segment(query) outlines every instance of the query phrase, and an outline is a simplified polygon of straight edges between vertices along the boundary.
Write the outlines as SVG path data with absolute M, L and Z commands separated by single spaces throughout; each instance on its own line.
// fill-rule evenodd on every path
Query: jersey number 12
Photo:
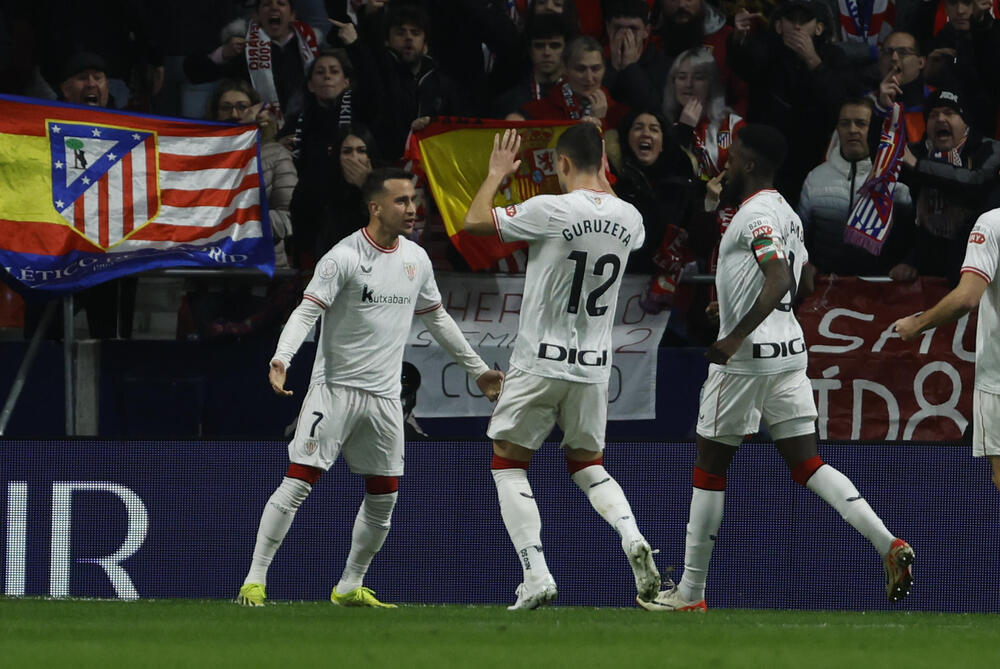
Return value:
M 603 315 L 608 310 L 606 305 L 598 306 L 597 301 L 615 282 L 620 274 L 621 266 L 621 259 L 616 254 L 605 254 L 597 259 L 593 267 L 593 276 L 604 276 L 607 267 L 611 266 L 611 274 L 609 278 L 596 288 L 590 292 L 586 299 L 586 311 L 589 316 L 594 317 Z M 574 261 L 575 265 L 573 280 L 567 307 L 568 314 L 577 314 L 579 310 L 584 277 L 588 266 L 588 252 L 575 250 L 569 254 L 568 259 Z

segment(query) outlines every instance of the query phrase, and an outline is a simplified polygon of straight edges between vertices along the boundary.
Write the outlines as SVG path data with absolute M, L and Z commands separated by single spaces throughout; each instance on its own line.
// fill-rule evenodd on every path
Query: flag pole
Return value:
M 63 299 L 64 335 L 63 341 L 64 357 L 65 412 L 66 436 L 75 436 L 75 403 L 74 390 L 75 386 L 74 373 L 74 358 L 73 351 L 75 346 L 74 335 L 74 316 L 73 293 L 67 293 Z

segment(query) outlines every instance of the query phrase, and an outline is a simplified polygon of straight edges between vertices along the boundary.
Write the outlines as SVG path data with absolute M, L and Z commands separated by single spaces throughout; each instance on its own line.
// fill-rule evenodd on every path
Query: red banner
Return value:
M 810 375 L 819 411 L 818 432 L 820 439 L 843 440 L 893 440 L 934 441 L 959 439 L 972 413 L 975 349 L 976 313 L 939 329 L 929 331 L 913 342 L 904 342 L 892 331 L 896 319 L 930 308 L 949 291 L 944 279 L 921 279 L 911 285 L 850 277 L 817 277 L 815 291 L 797 311 L 808 345 Z

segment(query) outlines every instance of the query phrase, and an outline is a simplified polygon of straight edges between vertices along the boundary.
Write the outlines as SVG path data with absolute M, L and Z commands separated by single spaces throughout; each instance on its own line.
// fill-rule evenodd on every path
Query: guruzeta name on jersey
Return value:
M 603 233 L 618 238 L 627 247 L 631 241 L 631 236 L 626 227 L 610 220 L 596 220 L 584 220 L 578 223 L 574 223 L 568 228 L 562 229 L 562 236 L 568 241 L 587 233 Z

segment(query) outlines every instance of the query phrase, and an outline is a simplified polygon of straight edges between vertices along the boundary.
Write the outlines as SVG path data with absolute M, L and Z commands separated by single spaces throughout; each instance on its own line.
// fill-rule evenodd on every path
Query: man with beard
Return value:
M 806 246 L 810 253 L 810 263 L 819 273 L 849 275 L 885 275 L 892 265 L 891 252 L 885 250 L 879 256 L 844 242 L 845 228 L 858 197 L 858 192 L 872 171 L 872 159 L 867 137 L 873 120 L 872 102 L 866 98 L 854 98 L 841 105 L 836 130 L 838 142 L 827 161 L 813 169 L 806 178 L 798 205 L 798 212 L 803 224 Z M 900 230 L 900 223 L 911 203 L 909 189 L 900 183 L 893 193 L 893 234 Z
M 917 39 L 912 34 L 902 31 L 895 31 L 886 37 L 879 51 L 879 66 L 882 79 L 878 89 L 872 93 L 875 98 L 878 115 L 884 117 L 890 114 L 893 101 L 902 104 L 908 142 L 917 142 L 923 137 L 925 126 L 925 117 L 923 113 L 923 103 L 925 98 L 931 91 L 925 84 L 922 72 L 926 59 L 921 53 Z
M 998 194 L 997 175 L 1000 165 L 1000 144 L 987 138 L 968 125 L 963 96 L 955 89 L 939 89 L 925 101 L 926 133 L 925 141 L 908 144 L 904 152 L 900 180 L 910 187 L 916 210 L 916 226 L 914 240 L 903 260 L 890 270 L 890 277 L 898 281 L 912 281 L 919 275 L 947 277 L 952 284 L 957 284 L 965 249 L 965 242 L 977 217 L 996 203 Z
M 706 0 L 659 0 L 660 15 L 655 38 L 668 60 L 672 60 L 686 50 L 702 46 L 708 49 L 716 60 L 726 91 L 727 104 L 739 114 L 745 116 L 749 90 L 747 84 L 732 72 L 727 63 L 727 41 L 734 28 L 726 23 L 726 15 Z
M 633 109 L 653 110 L 660 107 L 669 61 L 650 39 L 649 10 L 645 0 L 618 0 L 610 4 L 605 14 L 605 23 L 608 39 L 608 65 L 605 70 L 603 83 L 613 97 Z
M 652 602 L 636 599 L 639 606 L 652 611 L 704 611 L 707 570 L 722 519 L 727 470 L 745 434 L 756 432 L 763 419 L 794 480 L 817 494 L 872 543 L 883 557 L 888 600 L 896 602 L 907 595 L 912 581 L 913 549 L 904 541 L 893 536 L 846 476 L 823 462 L 818 453 L 815 425 L 817 415 L 810 381 L 806 375 L 807 356 L 802 330 L 792 311 L 791 301 L 808 255 L 799 218 L 773 186 L 773 180 L 788 148 L 785 139 L 774 127 L 747 124 L 739 134 L 730 151 L 722 200 L 742 203 L 720 242 L 718 271 L 716 277 L 721 336 L 706 353 L 711 365 L 702 390 L 697 428 L 697 452 L 693 473 L 693 491 L 686 537 L 685 568 L 679 585 L 661 592 Z

